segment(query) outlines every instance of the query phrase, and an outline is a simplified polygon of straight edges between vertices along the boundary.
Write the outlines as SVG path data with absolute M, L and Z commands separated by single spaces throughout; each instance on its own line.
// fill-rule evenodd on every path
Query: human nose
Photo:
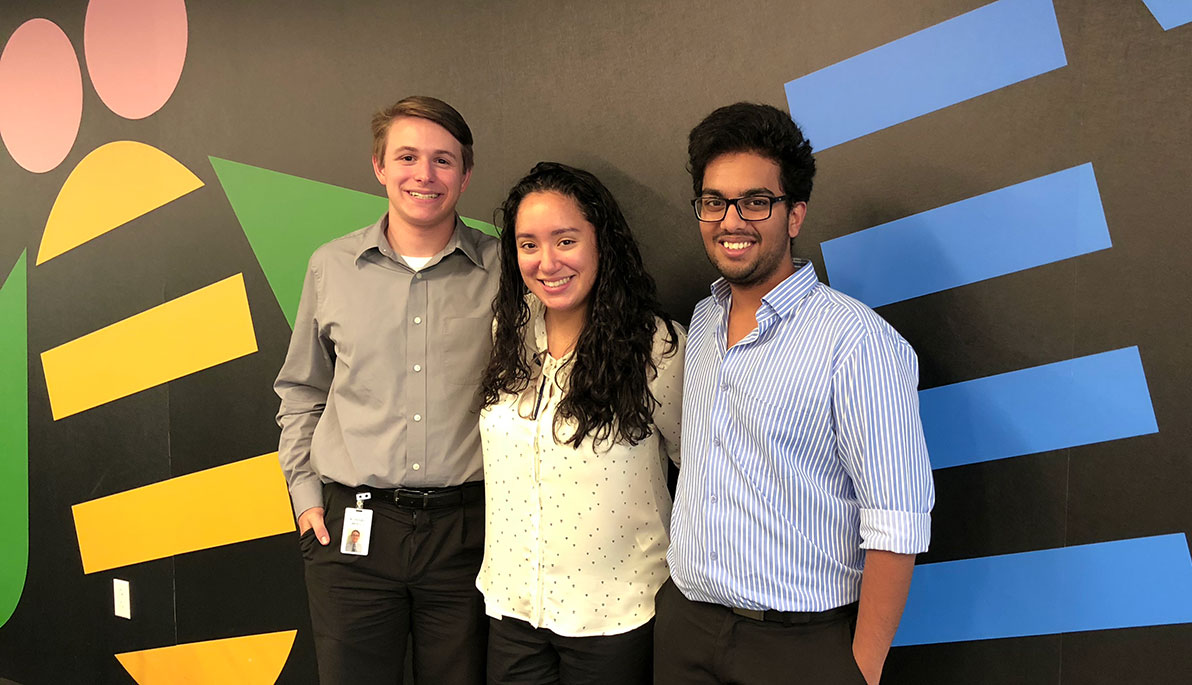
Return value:
M 426 181 L 433 178 L 433 167 L 429 160 L 425 159 L 419 159 L 415 164 L 414 169 L 415 179 L 421 181 Z
M 720 222 L 722 227 L 727 228 L 735 228 L 744 226 L 746 222 L 741 214 L 739 200 L 730 203 L 726 210 L 725 216 Z
M 558 265 L 557 257 L 553 248 L 548 246 L 543 248 L 540 253 L 539 267 L 539 271 L 546 274 L 551 273 L 557 269 Z

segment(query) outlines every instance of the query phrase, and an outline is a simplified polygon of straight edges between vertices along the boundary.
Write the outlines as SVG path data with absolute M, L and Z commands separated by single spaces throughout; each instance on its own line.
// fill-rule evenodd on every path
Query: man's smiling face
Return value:
M 758 221 L 743 221 L 736 206 L 728 208 L 724 219 L 714 222 L 700 221 L 700 228 L 707 257 L 726 280 L 734 286 L 750 288 L 767 284 L 766 292 L 794 271 L 790 256 L 790 239 L 797 235 L 806 209 L 806 203 L 774 202 L 770 218 Z M 709 162 L 705 170 L 701 195 L 730 199 L 756 195 L 775 197 L 783 195 L 779 164 L 753 152 L 736 152 L 722 155 Z
M 453 224 L 456 205 L 470 178 L 470 171 L 464 171 L 461 144 L 443 127 L 426 119 L 415 117 L 398 117 L 390 124 L 384 159 L 373 159 L 374 170 L 379 182 L 385 186 L 389 200 L 390 226 L 418 229 L 439 229 L 449 222 Z

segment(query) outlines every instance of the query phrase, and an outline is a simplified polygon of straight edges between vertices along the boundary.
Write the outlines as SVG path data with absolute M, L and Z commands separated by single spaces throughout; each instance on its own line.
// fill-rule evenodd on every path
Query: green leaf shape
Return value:
M 495 237 L 499 237 L 499 230 L 495 225 L 481 220 L 465 217 L 461 217 L 462 222 L 466 225 L 485 234 Z
M 322 244 L 376 221 L 388 208 L 386 198 L 223 159 L 209 157 L 221 185 L 290 326 L 294 324 L 306 267 L 312 253 Z
M 29 500 L 28 469 L 28 410 L 27 253 L 23 252 L 0 289 L 0 522 L 0 603 L 0 626 L 4 625 L 14 612 L 23 591 L 27 573 L 29 532 L 28 506 Z

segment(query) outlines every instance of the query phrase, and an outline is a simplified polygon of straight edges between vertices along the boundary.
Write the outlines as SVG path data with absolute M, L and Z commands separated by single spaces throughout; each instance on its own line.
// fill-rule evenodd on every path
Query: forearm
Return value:
M 279 443 L 279 462 L 288 486 L 296 517 L 313 507 L 322 507 L 322 484 L 310 461 L 311 445 L 316 428 L 328 403 L 335 367 L 334 345 L 320 327 L 317 316 L 319 296 L 317 269 L 318 252 L 308 267 L 286 357 L 273 386 L 281 402 L 276 419 L 281 431 Z
M 857 663 L 870 685 L 876 685 L 879 681 L 886 657 L 899 624 L 909 590 L 915 558 L 914 554 L 900 554 L 879 550 L 868 550 L 863 573 L 857 623 L 853 644 L 853 653 Z
M 314 430 L 322 413 L 317 414 L 283 415 L 279 421 L 282 429 L 278 452 L 280 466 L 287 483 L 296 517 L 311 507 L 322 506 L 322 482 L 310 463 L 310 448 Z

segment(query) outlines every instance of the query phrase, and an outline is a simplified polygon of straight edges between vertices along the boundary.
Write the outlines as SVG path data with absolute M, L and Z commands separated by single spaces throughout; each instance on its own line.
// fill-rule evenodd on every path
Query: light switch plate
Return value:
M 127 619 L 131 619 L 130 585 L 128 581 L 113 578 L 114 611 L 116 616 Z

